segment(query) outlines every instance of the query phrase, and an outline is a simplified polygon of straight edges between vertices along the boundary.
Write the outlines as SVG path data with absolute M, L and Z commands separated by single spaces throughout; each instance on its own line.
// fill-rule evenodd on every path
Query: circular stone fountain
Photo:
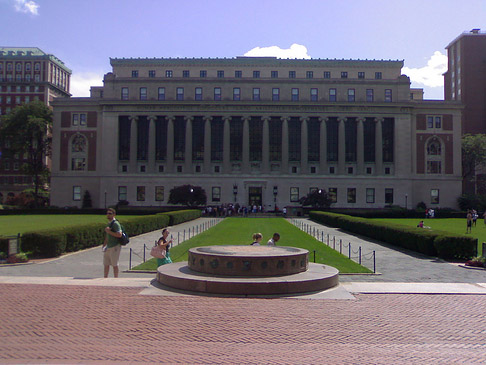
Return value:
M 277 294 L 289 294 L 320 291 L 339 285 L 338 270 L 333 267 L 308 262 L 309 251 L 300 248 L 280 246 L 208 246 L 189 249 L 188 262 L 176 263 L 159 266 L 157 273 L 157 281 L 167 286 L 178 289 L 208 293 L 248 295 Z

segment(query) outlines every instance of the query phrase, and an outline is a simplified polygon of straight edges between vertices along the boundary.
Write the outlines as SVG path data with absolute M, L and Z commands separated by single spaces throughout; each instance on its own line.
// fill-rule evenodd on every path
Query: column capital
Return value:
M 385 121 L 384 120 L 384 118 L 382 117 L 378 117 L 373 120 L 377 123 Z
M 364 117 L 357 117 L 356 120 L 358 122 L 363 122 L 367 119 Z
M 249 121 L 251 118 L 251 116 L 243 116 L 240 118 L 244 121 Z
M 211 116 L 203 116 L 203 120 L 206 121 L 210 121 L 208 122 L 212 121 L 213 117 Z
M 341 122 L 346 122 L 348 118 L 344 117 L 338 117 L 338 121 Z
M 229 121 L 233 118 L 230 116 L 224 116 L 223 115 L 222 120 L 226 122 L 227 121 Z
M 168 115 L 165 117 L 167 120 L 168 121 L 174 121 L 176 117 L 173 115 Z
M 283 121 L 287 121 L 287 123 L 290 119 L 290 116 L 282 116 L 279 118 Z
M 184 116 L 184 120 L 189 121 L 193 121 L 194 120 L 194 116 Z
M 311 117 L 305 116 L 304 117 L 300 117 L 300 121 L 302 122 L 306 121 L 304 122 L 308 122 L 310 118 Z
M 129 120 L 132 121 L 138 121 L 138 116 L 136 115 L 131 115 L 130 117 L 129 115 Z
M 262 121 L 270 121 L 271 119 L 271 117 L 269 116 L 263 116 L 261 117 Z
M 328 117 L 320 117 L 318 118 L 320 122 L 325 122 L 329 121 L 330 118 Z
M 158 117 L 154 115 L 151 115 L 147 116 L 147 119 L 150 121 L 155 121 L 157 118 Z

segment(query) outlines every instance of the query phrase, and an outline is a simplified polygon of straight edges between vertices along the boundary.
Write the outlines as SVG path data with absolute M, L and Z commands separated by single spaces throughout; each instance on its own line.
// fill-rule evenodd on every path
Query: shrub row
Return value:
M 364 218 L 347 216 L 342 214 L 312 211 L 309 215 L 312 220 L 334 227 L 338 227 L 350 232 L 355 233 L 397 246 L 421 253 L 431 256 L 436 256 L 447 259 L 454 258 L 464 259 L 475 256 L 477 251 L 477 239 L 462 235 L 455 235 L 442 231 L 422 229 L 395 224 L 375 222 Z
M 24 233 L 21 239 L 21 247 L 23 252 L 29 252 L 35 257 L 55 257 L 60 255 L 65 252 L 71 252 L 100 245 L 104 239 L 104 229 L 107 224 L 99 223 L 92 223 L 73 227 Z M 160 229 L 167 226 L 195 219 L 201 216 L 200 210 L 187 210 L 183 211 L 165 213 L 135 217 L 129 219 L 122 216 L 117 217 L 130 237 Z

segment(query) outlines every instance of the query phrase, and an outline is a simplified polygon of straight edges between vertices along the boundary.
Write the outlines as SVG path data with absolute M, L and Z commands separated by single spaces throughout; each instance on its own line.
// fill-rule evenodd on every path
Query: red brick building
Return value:
M 34 47 L 0 47 L 0 115 L 6 115 L 17 106 L 28 102 L 39 100 L 49 105 L 55 97 L 69 97 L 71 70 L 65 66 L 63 62 L 51 54 L 47 54 L 38 48 Z M 23 156 L 12 154 L 8 151 L 8 146 L 0 146 L 2 153 L 0 157 L 0 203 L 6 199 L 8 195 L 16 194 L 30 187 L 32 183 L 31 177 L 23 175 L 20 168 L 23 162 Z

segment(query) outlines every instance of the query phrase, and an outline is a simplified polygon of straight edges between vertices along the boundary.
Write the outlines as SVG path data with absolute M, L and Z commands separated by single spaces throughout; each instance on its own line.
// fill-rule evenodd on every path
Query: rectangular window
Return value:
M 365 72 L 358 72 L 358 79 L 365 79 Z
M 132 78 L 138 78 L 138 70 L 132 70 Z
M 224 78 L 224 71 L 222 70 L 218 70 L 217 73 L 217 77 L 220 78 Z
M 259 101 L 260 99 L 260 88 L 253 88 L 253 96 L 252 100 L 255 101 Z
M 165 100 L 165 88 L 163 87 L 159 87 L 158 90 L 158 100 Z
M 241 97 L 241 92 L 240 88 L 233 88 L 233 100 L 235 101 L 239 101 Z
M 188 70 L 183 70 L 183 77 L 185 78 L 189 78 L 190 76 L 190 71 Z
M 81 186 L 73 186 L 73 201 L 80 201 L 81 199 Z
M 297 88 L 292 88 L 291 91 L 291 100 L 294 101 L 299 101 L 299 89 Z
M 221 198 L 221 187 L 212 187 L 212 201 L 215 202 L 220 202 Z
M 366 191 L 366 203 L 375 203 L 375 189 L 373 188 L 367 188 Z
M 196 87 L 195 90 L 195 100 L 199 101 L 202 100 L 202 88 L 200 87 Z
M 87 124 L 87 114 L 83 113 L 79 115 L 79 122 L 80 126 L 86 126 Z
M 392 102 L 392 90 L 390 89 L 385 89 L 385 102 Z
M 341 72 L 341 78 L 348 78 L 348 72 Z
M 271 78 L 278 78 L 278 71 L 271 71 Z
M 324 71 L 323 74 L 323 78 L 326 79 L 330 79 L 331 77 L 331 72 L 329 71 Z
M 165 73 L 165 77 L 168 78 L 172 78 L 173 76 L 173 71 L 171 70 L 166 70 Z
M 145 201 L 145 186 L 137 186 L 137 201 Z
M 306 78 L 309 79 L 313 79 L 313 71 L 307 71 L 306 74 Z
M 275 101 L 279 101 L 279 95 L 280 89 L 278 88 L 273 88 L 272 91 L 272 100 Z
M 128 87 L 124 87 L 122 88 L 121 89 L 121 100 L 128 100 L 129 96 L 129 91 Z
M 202 78 L 206 78 L 207 76 L 207 71 L 205 70 L 200 70 L 200 77 Z
M 290 202 L 299 202 L 299 188 L 297 187 L 291 187 L 290 190 Z
M 253 71 L 253 78 L 260 78 L 260 71 Z
M 311 88 L 310 91 L 310 97 L 311 101 L 318 101 L 318 89 L 316 88 Z
M 328 195 L 332 203 L 336 203 L 337 201 L 337 188 L 329 188 L 328 191 Z
M 149 78 L 154 78 L 156 74 L 156 71 L 154 70 L 149 70 L 148 73 Z
M 374 90 L 372 89 L 367 89 L 366 92 L 366 101 L 369 102 L 373 102 L 374 100 Z
M 86 163 L 85 158 L 72 158 L 71 163 L 71 169 L 74 171 L 84 171 L 85 169 Z
M 220 101 L 221 99 L 221 88 L 219 87 L 215 87 L 214 90 L 214 100 L 216 101 Z
M 431 160 L 433 161 L 427 161 L 427 173 L 430 174 L 440 174 L 441 172 L 441 161 L 437 161 Z
M 347 202 L 350 203 L 356 203 L 356 188 L 348 188 L 347 191 Z
M 294 71 L 289 71 L 289 78 L 296 78 L 296 72 Z
M 392 188 L 386 188 L 385 191 L 385 204 L 393 204 L 394 197 L 394 193 Z
M 240 70 L 236 70 L 235 73 L 235 78 L 242 78 L 242 71 Z
M 336 89 L 334 88 L 330 88 L 329 91 L 329 100 L 330 102 L 334 102 L 337 101 Z
M 164 186 L 155 186 L 155 201 L 163 201 L 164 199 Z
M 429 129 L 436 128 L 440 129 L 442 125 L 442 117 L 440 116 L 427 116 L 427 128 Z
M 375 72 L 375 79 L 382 79 L 382 72 Z
M 431 204 L 439 204 L 439 189 L 431 189 Z
M 119 186 L 118 189 L 118 201 L 126 201 L 127 199 L 127 187 L 125 186 Z
M 147 88 L 145 87 L 141 87 L 140 90 L 140 100 L 147 100 Z
M 180 87 L 176 89 L 176 100 L 181 101 L 185 100 L 184 99 L 184 88 Z
M 79 125 L 79 114 L 72 114 L 72 125 L 75 126 Z
M 348 89 L 348 102 L 354 102 L 355 100 L 355 89 Z

